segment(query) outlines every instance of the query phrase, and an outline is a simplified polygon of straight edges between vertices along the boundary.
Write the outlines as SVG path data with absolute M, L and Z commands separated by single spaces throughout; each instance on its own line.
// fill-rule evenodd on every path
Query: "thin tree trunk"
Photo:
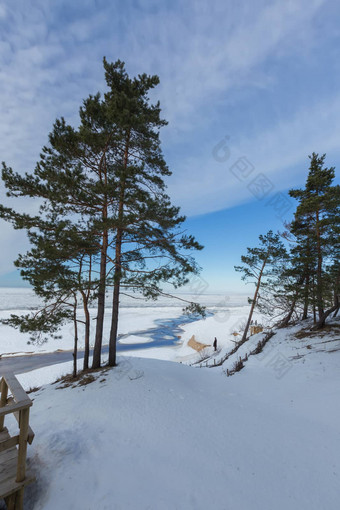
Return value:
M 86 291 L 81 288 L 81 269 L 80 271 L 79 278 L 80 290 L 82 298 L 84 312 L 85 318 L 85 328 L 84 347 L 84 351 L 83 370 L 87 370 L 89 367 L 90 340 L 90 315 L 88 306 L 91 290 L 92 266 L 92 257 L 90 254 L 89 257 L 88 280 L 87 285 L 88 287 Z M 81 266 L 82 269 L 82 263 Z
M 279 328 L 283 328 L 287 326 L 294 312 L 297 300 L 298 300 L 299 292 L 299 286 L 303 284 L 305 279 L 304 275 L 297 283 L 297 287 L 288 313 L 277 326 Z
M 116 235 L 115 256 L 114 286 L 113 293 L 112 315 L 111 322 L 111 326 L 109 344 L 109 357 L 108 362 L 109 366 L 116 366 L 116 352 L 117 338 L 119 314 L 120 283 L 121 281 L 121 266 L 122 244 L 123 231 L 121 226 L 124 215 L 125 180 L 123 175 L 120 181 L 120 194 L 118 214 L 118 226 Z M 127 170 L 128 160 L 128 155 L 130 139 L 130 131 L 128 131 L 124 154 L 123 165 L 124 170 Z
M 73 362 L 73 377 L 77 377 L 77 362 L 78 342 L 78 334 L 77 313 L 77 300 L 75 296 L 74 313 L 73 317 L 74 327 L 74 341 Z
M 108 232 L 105 226 L 102 235 L 102 241 L 100 265 L 100 274 L 98 294 L 97 320 L 96 329 L 95 342 L 94 346 L 92 368 L 95 369 L 100 367 L 101 363 L 101 353 L 103 332 L 103 328 L 105 308 L 106 275 L 108 242 Z M 102 215 L 102 219 L 104 223 L 108 216 L 108 203 L 107 196 L 104 194 L 104 199 Z M 107 174 L 106 161 L 104 157 L 105 162 L 104 173 L 104 184 L 107 185 Z M 100 179 L 102 182 L 102 174 L 100 168 Z
M 333 315 L 333 317 L 334 319 L 337 315 L 339 311 L 340 307 L 340 303 L 338 291 L 339 277 L 337 279 L 336 285 L 334 291 L 334 304 L 336 307 L 335 311 Z
M 317 276 L 316 295 L 319 320 L 323 320 L 322 319 L 324 313 L 323 296 L 322 273 L 322 260 L 321 241 L 321 237 L 319 219 L 319 212 L 317 209 L 316 216 L 316 224 L 317 246 Z
M 317 321 L 316 312 L 316 306 L 315 289 L 315 279 L 313 276 L 313 288 L 312 292 L 313 306 L 313 321 L 315 325 Z
M 85 370 L 89 368 L 89 364 L 90 342 L 90 315 L 88 307 L 88 302 L 87 300 L 83 302 L 84 311 L 85 315 L 85 343 L 84 356 L 83 369 Z
M 315 330 L 321 329 L 325 326 L 326 320 L 330 314 L 331 315 L 334 312 L 338 312 L 340 306 L 338 293 L 335 290 L 334 298 L 334 302 L 333 306 L 326 311 L 324 311 L 322 315 L 319 319 L 316 324 L 312 329 Z M 340 278 L 340 276 L 338 276 L 336 282 L 336 288 L 337 290 L 339 284 Z
M 277 327 L 279 328 L 283 328 L 287 326 L 294 312 L 297 300 L 298 292 L 297 292 L 291 304 L 291 306 L 288 313 L 284 318 L 278 325 Z
M 116 353 L 117 333 L 118 329 L 119 307 L 120 288 L 121 270 L 120 263 L 121 265 L 121 245 L 122 233 L 120 228 L 117 233 L 116 254 L 114 280 L 113 304 L 112 311 L 112 317 L 110 334 L 109 347 L 109 358 L 108 362 L 109 366 L 116 366 Z
M 308 318 L 309 298 L 309 294 L 310 278 L 308 272 L 306 276 L 305 279 L 304 298 L 304 308 L 302 318 L 302 320 L 306 320 Z M 307 270 L 308 271 L 308 267 Z
M 267 261 L 267 257 L 266 257 L 263 262 L 261 270 L 259 275 L 255 292 L 250 311 L 247 323 L 241 340 L 242 343 L 246 341 L 248 331 L 251 323 L 252 317 L 256 303 L 259 290 L 264 269 Z
M 331 314 L 336 310 L 338 309 L 338 305 L 333 305 L 331 308 L 324 312 L 321 318 L 321 319 L 318 320 L 316 324 L 312 329 L 313 330 L 315 330 L 322 329 L 325 325 L 326 320 L 330 314 Z
M 108 241 L 108 235 L 107 231 L 104 231 L 102 244 L 100 266 L 100 280 L 98 294 L 98 298 L 97 319 L 95 341 L 93 353 L 93 358 L 92 369 L 99 368 L 101 363 L 101 351 L 102 345 L 103 327 L 105 307 L 106 276 L 107 255 Z

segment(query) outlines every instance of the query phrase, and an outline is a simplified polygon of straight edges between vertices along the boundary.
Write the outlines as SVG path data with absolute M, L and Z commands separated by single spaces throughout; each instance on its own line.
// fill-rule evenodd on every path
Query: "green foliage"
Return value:
M 28 281 L 43 300 L 44 306 L 39 317 L 22 317 L 21 327 L 39 331 L 54 331 L 67 320 L 75 320 L 77 300 L 80 294 L 85 311 L 92 299 L 98 298 L 95 348 L 97 360 L 100 360 L 106 289 L 112 285 L 117 299 L 113 304 L 111 337 L 115 340 L 114 325 L 117 327 L 119 295 L 121 289 L 136 293 L 150 299 L 156 299 L 165 283 L 177 288 L 185 284 L 192 273 L 197 274 L 199 269 L 192 255 L 192 251 L 203 249 L 194 237 L 183 232 L 185 217 L 181 215 L 178 207 L 173 206 L 167 194 L 164 179 L 171 175 L 162 154 L 159 135 L 160 129 L 167 124 L 161 117 L 160 103 L 151 104 L 148 94 L 159 82 L 159 77 L 143 74 L 132 79 L 128 75 L 123 62 L 108 63 L 105 57 L 103 61 L 107 91 L 103 94 L 97 93 L 84 100 L 79 112 L 80 122 L 77 128 L 69 125 L 63 117 L 56 120 L 49 136 L 49 142 L 43 148 L 33 173 L 17 174 L 3 162 L 2 177 L 9 197 L 29 197 L 40 202 L 39 214 L 33 216 L 21 213 L 12 208 L 0 206 L 0 217 L 11 222 L 14 228 L 26 230 L 31 246 L 30 252 L 19 256 L 15 263 L 24 279 Z M 190 303 L 188 308 L 203 313 L 198 305 Z M 53 318 L 47 311 L 50 304 L 55 305 Z M 19 326 L 20 318 L 13 318 L 12 325 Z
M 260 273 L 263 280 L 277 272 L 279 263 L 285 261 L 288 257 L 287 252 L 280 238 L 279 234 L 274 234 L 271 230 L 265 235 L 260 235 L 259 238 L 260 243 L 258 247 L 251 248 L 247 248 L 247 255 L 242 255 L 241 258 L 243 265 L 234 267 L 236 271 L 243 273 L 242 280 L 249 282 L 250 281 L 257 284 Z
M 287 232 L 283 237 L 290 243 L 290 249 L 288 255 L 278 237 L 271 234 L 261 238 L 261 247 L 253 249 L 248 248 L 248 254 L 242 257 L 243 266 L 234 268 L 243 273 L 242 278 L 247 281 L 262 282 L 255 304 L 261 311 L 280 318 L 280 325 L 286 325 L 293 317 L 305 319 L 312 310 L 317 327 L 322 327 L 330 313 L 339 309 L 340 275 L 340 185 L 333 185 L 336 169 L 324 167 L 325 157 L 314 153 L 310 157 L 310 166 L 304 189 L 290 189 L 290 196 L 297 200 L 297 206 L 293 221 L 287 225 Z M 319 316 L 316 321 L 316 310 Z M 267 248 L 272 247 L 272 251 Z

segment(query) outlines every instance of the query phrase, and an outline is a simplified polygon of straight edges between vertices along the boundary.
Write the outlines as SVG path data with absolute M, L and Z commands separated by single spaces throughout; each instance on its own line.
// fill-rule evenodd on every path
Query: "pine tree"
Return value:
M 242 280 L 249 282 L 255 283 L 255 291 L 254 296 L 251 301 L 251 306 L 248 318 L 241 341 L 242 342 L 246 341 L 253 314 L 258 298 L 261 285 L 277 271 L 278 264 L 282 261 L 287 259 L 287 253 L 279 235 L 270 231 L 265 235 L 260 235 L 259 238 L 260 243 L 258 247 L 252 248 L 247 248 L 247 255 L 241 256 L 242 266 L 235 266 L 235 270 L 243 273 Z
M 168 282 L 177 287 L 186 283 L 190 273 L 198 273 L 198 268 L 191 254 L 192 250 L 203 249 L 192 236 L 187 236 L 179 230 L 185 218 L 179 215 L 179 209 L 173 206 L 165 192 L 164 178 L 171 174 L 160 150 L 159 129 L 167 123 L 160 118 L 160 104 L 151 105 L 147 93 L 160 82 L 157 76 L 141 75 L 133 79 L 129 78 L 121 61 L 109 65 L 104 58 L 105 76 L 109 91 L 102 97 L 99 93 L 86 99 L 80 109 L 80 124 L 77 129 L 67 124 L 64 118 L 57 119 L 49 136 L 49 144 L 44 147 L 33 174 L 18 175 L 3 163 L 2 177 L 10 196 L 26 196 L 42 200 L 41 217 L 54 218 L 56 224 L 68 223 L 70 231 L 79 233 L 73 248 L 63 235 L 66 246 L 65 265 L 85 254 L 80 242 L 83 235 L 88 245 L 86 256 L 90 256 L 88 273 L 89 291 L 81 292 L 85 310 L 95 291 L 97 298 L 96 329 L 92 368 L 100 367 L 106 289 L 113 285 L 113 304 L 110 340 L 110 365 L 115 364 L 120 288 L 138 291 L 148 298 L 155 298 L 162 292 L 162 283 Z M 28 215 L 21 215 L 12 209 L 0 208 L 0 216 L 13 222 L 17 228 L 31 230 L 42 226 Z M 48 219 L 50 232 L 57 234 L 53 222 Z M 49 255 L 51 262 L 56 255 L 52 243 Z M 31 258 L 33 274 L 38 259 Z M 190 303 L 191 310 L 200 310 L 195 304 Z M 98 264 L 94 264 L 93 256 L 100 258 Z
M 332 185 L 335 175 L 334 168 L 324 168 L 325 154 L 320 156 L 314 152 L 310 158 L 310 166 L 305 188 L 290 190 L 290 195 L 299 201 L 293 224 L 294 234 L 302 229 L 303 235 L 299 237 L 301 242 L 299 249 L 305 262 L 304 269 L 306 276 L 306 281 L 309 285 L 314 273 L 315 288 L 312 292 L 314 302 L 314 296 L 318 315 L 317 329 L 323 326 L 332 309 L 325 310 L 325 306 L 329 304 L 327 298 L 327 287 L 325 279 L 327 263 L 332 259 L 332 246 L 334 246 L 334 229 L 338 228 L 340 217 L 340 187 Z
M 44 147 L 33 174 L 26 173 L 23 177 L 3 163 L 2 178 L 10 196 L 25 196 L 44 200 L 40 209 L 41 217 L 48 213 L 58 221 L 69 221 L 74 225 L 79 224 L 84 226 L 79 229 L 88 238 L 92 238 L 92 249 L 100 255 L 98 284 L 96 293 L 98 302 L 95 344 L 96 357 L 100 361 L 105 303 L 106 270 L 108 241 L 108 229 L 115 229 L 114 219 L 108 219 L 108 209 L 110 204 L 114 203 L 116 184 L 115 180 L 109 173 L 107 161 L 115 156 L 115 127 L 110 119 L 110 112 L 108 106 L 101 103 L 99 94 L 88 98 L 80 109 L 81 124 L 77 130 L 66 124 L 63 118 L 57 119 L 49 136 L 49 145 Z M 16 222 L 16 228 L 31 229 L 32 219 L 27 215 L 19 215 L 16 211 L 2 208 L 1 217 Z M 72 253 L 77 253 L 75 247 Z M 36 226 L 39 230 L 39 222 Z
M 114 252 L 110 260 L 113 264 L 113 296 L 109 354 L 109 365 L 116 365 L 116 349 L 119 309 L 119 299 L 121 288 L 142 292 L 144 296 L 154 298 L 162 292 L 160 284 L 164 282 L 171 283 L 176 287 L 186 283 L 186 274 L 198 272 L 193 258 L 183 252 L 202 248 L 192 237 L 182 235 L 178 229 L 186 219 L 179 215 L 179 208 L 172 206 L 165 192 L 164 178 L 171 175 L 163 157 L 160 146 L 159 129 L 167 124 L 160 116 L 160 104 L 151 105 L 147 93 L 160 82 L 157 76 L 140 75 L 136 78 L 131 79 L 126 72 L 123 63 L 119 61 L 109 65 L 104 58 L 105 75 L 109 90 L 105 96 L 107 102 L 116 106 L 114 117 L 119 133 L 117 144 L 118 160 L 114 167 L 117 183 L 116 229 L 114 240 L 110 244 Z
M 95 255 L 91 244 L 82 231 L 80 234 L 73 225 L 66 221 L 57 221 L 55 216 L 48 215 L 43 221 L 41 216 L 29 218 L 29 225 L 27 216 L 15 213 L 10 209 L 2 208 L 0 212 L 11 220 L 16 228 L 26 228 L 31 245 L 31 249 L 25 254 L 19 256 L 15 263 L 16 267 L 20 268 L 21 277 L 31 284 L 36 294 L 42 299 L 43 305 L 37 310 L 23 316 L 13 315 L 3 323 L 11 325 L 31 334 L 31 341 L 41 343 L 47 339 L 47 335 L 57 337 L 56 333 L 65 322 L 72 320 L 74 325 L 74 376 L 77 371 L 78 322 L 84 322 L 85 330 L 85 338 L 84 369 L 88 368 L 90 337 L 90 324 L 89 303 L 94 289 L 91 279 L 91 268 Z M 80 293 L 85 315 L 85 321 L 80 320 L 77 313 Z
M 302 302 L 303 306 L 302 320 L 307 319 L 310 305 L 314 306 L 313 282 L 316 275 L 316 268 L 315 259 L 316 245 L 311 234 L 311 223 L 308 213 L 305 218 L 297 217 L 290 223 L 290 233 L 294 236 L 295 242 L 290 253 L 290 265 L 286 272 L 292 277 L 293 281 L 292 285 L 296 301 Z

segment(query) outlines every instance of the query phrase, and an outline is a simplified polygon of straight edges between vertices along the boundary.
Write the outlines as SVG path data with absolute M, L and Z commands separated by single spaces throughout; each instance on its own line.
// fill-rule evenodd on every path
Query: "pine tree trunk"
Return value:
M 317 305 L 319 320 L 323 320 L 322 319 L 324 313 L 323 296 L 322 273 L 322 258 L 321 241 L 321 237 L 319 219 L 319 212 L 317 209 L 316 216 L 316 224 L 317 246 L 317 276 L 316 295 Z
M 339 308 L 339 297 L 337 293 L 338 292 L 335 292 L 334 297 L 334 302 L 333 306 L 326 311 L 324 311 L 322 315 L 319 319 L 316 324 L 312 329 L 315 330 L 321 329 L 325 326 L 326 320 L 330 314 L 331 315 L 334 312 L 338 313 L 337 312 Z M 337 290 L 339 284 L 340 278 L 340 276 L 338 276 L 336 282 L 336 288 Z
M 116 353 L 119 312 L 119 308 L 120 286 L 122 270 L 121 267 L 122 243 L 123 230 L 122 230 L 121 226 L 124 215 L 125 180 L 123 176 L 120 181 L 120 194 L 118 214 L 118 225 L 116 237 L 115 254 L 114 288 L 113 295 L 111 326 L 109 344 L 109 358 L 108 362 L 109 366 L 116 366 Z M 130 140 L 130 130 L 128 130 L 124 153 L 123 164 L 124 171 L 127 169 L 128 161 L 128 155 Z
M 88 303 L 84 301 L 85 324 L 85 343 L 84 356 L 83 369 L 85 370 L 89 368 L 89 363 L 90 343 L 90 314 L 88 308 Z
M 89 306 L 89 300 L 91 292 L 92 278 L 92 256 L 91 253 L 89 257 L 88 278 L 88 288 L 86 291 L 82 290 L 82 295 L 84 312 L 85 316 L 85 343 L 84 356 L 83 369 L 86 370 L 89 368 L 90 343 L 90 316 L 89 309 L 88 304 Z
M 338 305 L 333 305 L 330 309 L 324 312 L 321 318 L 320 317 L 316 324 L 312 329 L 313 330 L 315 330 L 322 329 L 325 325 L 326 320 L 330 314 L 332 314 L 338 307 Z
M 292 316 L 293 315 L 297 300 L 297 295 L 296 295 L 293 300 L 290 308 L 288 313 L 284 318 L 278 325 L 277 327 L 279 328 L 283 328 L 287 326 Z
M 76 310 L 77 302 L 76 300 L 74 307 L 75 305 L 74 312 L 74 319 L 73 317 L 74 323 L 74 342 L 73 361 L 73 377 L 77 377 L 77 361 L 78 341 L 78 333 L 77 314 Z
M 315 289 L 315 279 L 313 275 L 313 284 L 312 291 L 313 309 L 313 321 L 315 325 L 317 321 L 316 314 L 316 306 Z
M 102 244 L 100 266 L 100 281 L 98 293 L 97 319 L 95 341 L 93 353 L 93 357 L 92 368 L 95 369 L 100 367 L 101 361 L 101 353 L 102 343 L 103 329 L 105 306 L 106 275 L 107 256 L 108 240 L 108 232 L 104 230 Z
M 302 320 L 306 320 L 308 318 L 309 298 L 309 288 L 310 278 L 308 272 L 305 278 L 304 298 L 304 308 L 302 318 Z
M 335 311 L 333 315 L 334 319 L 336 317 L 340 307 L 339 296 L 338 292 L 337 285 L 336 286 L 334 290 L 334 301 Z M 339 282 L 339 277 L 337 280 L 337 284 Z
M 242 343 L 246 341 L 248 331 L 251 323 L 252 317 L 256 303 L 257 298 L 261 282 L 261 280 L 263 273 L 267 261 L 266 257 L 263 262 L 261 270 L 259 275 L 255 292 L 250 311 L 247 323 L 242 337 L 241 342 Z
M 336 307 L 335 311 L 333 315 L 334 319 L 336 317 L 339 311 L 340 307 L 340 303 L 339 288 L 340 280 L 340 276 L 339 273 L 337 278 L 334 290 L 334 304 Z
M 120 288 L 121 270 L 120 263 L 121 265 L 121 247 L 122 233 L 120 228 L 117 233 L 116 254 L 114 280 L 113 304 L 112 309 L 112 315 L 110 335 L 109 344 L 109 358 L 108 362 L 109 366 L 116 366 L 116 353 L 117 335 L 118 329 L 119 307 Z
M 98 295 L 97 318 L 95 341 L 93 353 L 93 359 L 92 368 L 95 369 L 100 367 L 101 363 L 101 355 L 105 306 L 106 277 L 107 261 L 108 239 L 108 232 L 105 226 L 102 235 L 101 257 L 100 262 L 100 273 Z M 99 175 L 100 181 L 104 184 L 106 189 L 107 183 L 107 172 L 105 155 L 105 151 L 104 153 L 99 166 Z M 103 223 L 108 218 L 108 198 L 105 192 L 103 202 L 102 217 Z

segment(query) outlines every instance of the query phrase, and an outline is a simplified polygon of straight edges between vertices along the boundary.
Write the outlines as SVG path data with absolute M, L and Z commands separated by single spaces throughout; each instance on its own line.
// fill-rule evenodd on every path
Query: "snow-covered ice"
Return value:
M 123 296 L 119 319 L 118 333 L 121 337 L 119 343 L 128 345 L 152 342 L 152 337 L 145 335 L 141 336 L 140 332 L 155 328 L 159 320 L 165 321 L 183 316 L 183 324 L 188 320 L 182 313 L 184 304 L 175 299 L 168 299 L 162 298 L 157 301 L 143 301 Z M 57 350 L 73 350 L 73 325 L 69 323 L 61 328 L 58 339 L 50 338 L 45 342 L 41 344 L 32 343 L 29 334 L 22 333 L 11 327 L 0 324 L 0 355 L 27 354 L 47 352 L 53 352 Z M 248 309 L 245 295 L 232 295 L 227 298 L 219 295 L 207 295 L 198 297 L 200 302 L 216 312 L 215 326 L 222 324 L 226 325 L 228 321 L 236 325 L 241 310 L 241 315 L 246 316 Z M 39 300 L 30 289 L 0 289 L 0 319 L 6 319 L 12 314 L 22 315 L 39 306 Z M 104 326 L 103 343 L 108 344 L 110 329 L 110 308 L 106 312 Z M 79 323 L 79 334 L 78 349 L 84 348 L 83 326 Z M 96 308 L 90 310 L 92 319 L 91 326 L 93 334 L 95 326 Z M 180 297 L 190 300 L 196 297 L 191 295 L 181 295 Z M 166 359 L 177 354 L 166 348 L 168 352 Z M 202 322 L 202 328 L 210 329 L 206 325 L 212 321 Z M 83 311 L 79 309 L 79 319 L 83 319 Z M 111 301 L 111 295 L 107 299 L 108 307 Z M 154 357 L 155 353 L 150 351 L 150 357 Z M 166 333 L 163 337 L 167 339 Z

